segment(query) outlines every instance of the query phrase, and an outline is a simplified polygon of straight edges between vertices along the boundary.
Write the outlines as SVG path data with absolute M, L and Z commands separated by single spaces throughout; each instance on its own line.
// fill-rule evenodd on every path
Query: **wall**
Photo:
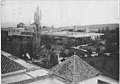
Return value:
M 28 83 L 31 84 L 65 84 L 65 83 L 53 78 L 49 78 L 47 79 L 39 80 L 34 82 Z
M 98 78 L 96 77 L 94 78 L 92 78 L 84 81 L 82 82 L 77 83 L 79 84 L 98 84 L 97 81 L 98 83 Z

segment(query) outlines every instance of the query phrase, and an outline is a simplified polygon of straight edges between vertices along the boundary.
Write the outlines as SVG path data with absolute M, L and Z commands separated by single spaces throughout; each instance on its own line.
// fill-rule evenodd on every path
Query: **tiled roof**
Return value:
M 1 72 L 2 74 L 16 71 L 25 69 L 26 68 L 21 65 L 11 60 L 5 56 L 3 55 L 1 55 Z
M 62 63 L 57 65 L 51 69 L 53 72 L 53 74 L 57 75 L 66 79 L 67 80 L 71 81 L 71 82 L 75 81 L 73 82 L 78 82 L 86 80 L 96 76 L 100 74 L 100 72 L 98 71 L 93 67 L 84 61 L 79 57 L 75 55 L 73 56 L 72 56 L 67 59 Z
M 37 77 L 36 77 L 29 79 L 25 80 L 12 83 L 13 84 L 24 84 L 33 82 L 49 78 L 56 78 L 63 82 L 65 82 L 69 84 L 71 84 L 71 81 L 72 83 L 74 79 L 74 82 L 77 82 L 86 80 L 96 76 L 100 74 L 100 72 L 98 71 L 90 65 L 77 56 L 75 55 L 70 57 L 60 64 L 57 65 L 50 70 L 50 73 L 52 69 L 52 73 L 48 75 Z

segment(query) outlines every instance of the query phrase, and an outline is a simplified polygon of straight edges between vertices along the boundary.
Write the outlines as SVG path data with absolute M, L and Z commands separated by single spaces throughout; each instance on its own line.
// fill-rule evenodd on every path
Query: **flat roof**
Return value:
M 59 36 L 64 36 L 78 38 L 85 37 L 98 36 L 105 35 L 102 33 L 94 33 L 80 32 L 70 32 L 65 31 L 61 32 L 43 32 L 42 34 L 50 35 Z

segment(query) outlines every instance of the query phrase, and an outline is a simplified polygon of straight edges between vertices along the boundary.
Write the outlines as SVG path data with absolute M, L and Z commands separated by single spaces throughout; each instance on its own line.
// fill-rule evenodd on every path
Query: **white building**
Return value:
M 8 36 L 16 35 L 20 36 L 18 35 L 22 35 L 20 34 L 25 31 L 25 28 L 7 28 L 9 29 L 8 32 Z

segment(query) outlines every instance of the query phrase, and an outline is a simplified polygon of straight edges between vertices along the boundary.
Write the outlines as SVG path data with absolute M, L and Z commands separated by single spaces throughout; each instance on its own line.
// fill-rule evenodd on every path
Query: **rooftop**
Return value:
M 83 81 L 89 79 L 93 77 L 95 77 L 101 74 L 99 71 L 98 71 L 93 67 L 84 61 L 80 58 L 78 56 L 74 55 L 75 56 L 71 56 L 71 57 L 67 59 L 63 62 L 57 65 L 51 69 L 53 72 L 53 74 L 57 75 L 66 79 L 72 82 L 73 81 L 78 82 Z
M 50 35 L 57 36 L 62 36 L 71 37 L 78 38 L 85 37 L 98 36 L 105 35 L 102 33 L 94 33 L 80 32 L 70 32 L 66 31 L 62 31 L 60 32 L 51 32 L 53 33 L 49 32 L 43 32 L 42 34 Z
M 25 69 L 25 67 L 11 60 L 5 56 L 3 55 L 1 55 L 1 72 L 2 74 L 16 71 Z

